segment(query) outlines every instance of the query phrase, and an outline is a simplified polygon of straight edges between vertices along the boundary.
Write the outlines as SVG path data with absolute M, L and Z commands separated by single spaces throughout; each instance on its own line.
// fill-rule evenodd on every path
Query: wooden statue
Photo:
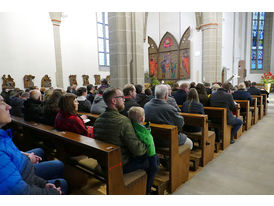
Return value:
M 3 81 L 2 88 L 4 88 L 4 87 L 8 89 L 14 89 L 15 87 L 15 83 L 13 78 L 12 78 L 9 74 L 7 79 L 5 75 L 2 76 Z
M 35 76 L 29 75 L 25 75 L 24 78 L 24 88 L 27 88 L 34 87 L 34 84 L 32 80 L 36 77 Z
M 101 80 L 99 79 L 101 79 L 100 76 L 101 75 L 94 75 L 95 81 L 95 85 L 100 85 L 101 84 Z
M 106 75 L 106 79 L 108 83 L 109 85 L 110 83 L 110 75 L 108 75 L 107 77 Z
M 46 75 L 42 78 L 41 83 L 41 87 L 45 87 L 46 88 L 51 87 L 51 80 L 48 75 Z
M 70 86 L 74 85 L 72 84 L 79 85 L 77 83 L 76 76 L 77 75 L 71 75 L 69 76 Z
M 83 81 L 83 86 L 87 86 L 89 83 L 89 75 L 82 75 Z

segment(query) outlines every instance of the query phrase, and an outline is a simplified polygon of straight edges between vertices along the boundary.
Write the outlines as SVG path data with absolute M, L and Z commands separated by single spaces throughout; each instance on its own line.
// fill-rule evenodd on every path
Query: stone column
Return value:
M 206 13 L 202 13 L 202 24 L 199 29 L 202 31 L 202 41 L 203 43 L 202 48 L 203 46 L 202 53 L 203 57 L 202 57 L 203 79 L 204 81 L 212 83 L 212 82 L 221 81 L 221 74 L 222 70 L 221 65 L 221 60 L 222 56 L 221 52 L 222 42 L 222 13 L 208 12 L 204 12 Z
M 144 76 L 143 47 L 144 45 L 143 40 L 144 18 L 144 13 L 124 12 L 112 12 L 108 14 L 109 21 L 110 55 L 110 76 L 111 86 L 121 88 L 127 83 L 139 84 L 144 85 Z
M 54 43 L 55 50 L 56 68 L 56 87 L 61 88 L 63 88 L 63 80 L 62 61 L 61 49 L 60 34 L 60 28 L 61 22 L 62 12 L 49 12 L 50 17 L 53 24 Z

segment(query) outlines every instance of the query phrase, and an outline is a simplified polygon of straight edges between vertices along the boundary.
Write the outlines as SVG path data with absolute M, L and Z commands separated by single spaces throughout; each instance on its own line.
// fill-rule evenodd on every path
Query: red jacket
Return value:
M 57 115 L 55 121 L 55 125 L 54 127 L 59 130 L 66 131 L 74 132 L 79 134 L 93 138 L 93 127 L 89 126 L 85 126 L 84 121 L 77 115 L 72 115 L 67 113 L 60 110 Z

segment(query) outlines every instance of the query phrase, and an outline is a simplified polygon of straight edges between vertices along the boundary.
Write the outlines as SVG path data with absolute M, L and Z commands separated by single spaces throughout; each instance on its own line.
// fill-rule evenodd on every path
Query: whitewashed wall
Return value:
M 42 77 L 47 73 L 52 81 L 52 86 L 56 87 L 55 78 L 55 73 L 56 69 L 54 48 L 53 31 L 53 27 L 48 12 L 42 12 L 36 13 L 32 12 L 26 13 L 8 13 L 0 12 L 0 24 L 1 28 L 0 37 L 0 77 L 10 74 L 15 79 L 16 87 L 23 88 L 23 78 L 25 74 L 30 74 L 35 75 L 34 84 L 40 87 Z M 64 79 L 64 89 L 69 85 L 69 74 L 77 74 L 78 87 L 83 85 L 82 75 L 86 74 L 90 76 L 89 81 L 94 84 L 94 74 L 100 74 L 102 78 L 110 74 L 106 72 L 99 71 L 98 64 L 97 47 L 96 12 L 86 13 L 88 12 L 78 13 L 74 13 L 68 12 L 62 22 L 60 28 L 62 60 Z M 2 80 L 0 80 L 0 87 L 2 90 Z
M 155 42 L 159 46 L 160 41 L 166 32 L 170 32 L 176 39 L 179 45 L 180 40 L 186 29 L 190 26 L 191 32 L 190 38 L 191 44 L 191 65 L 190 63 L 191 71 L 191 79 L 185 81 L 188 82 L 194 81 L 197 82 L 202 82 L 202 75 L 201 77 L 202 71 L 202 33 L 196 31 L 196 27 L 195 12 L 171 12 L 173 13 L 163 12 L 159 13 L 153 12 L 148 13 L 147 32 L 147 36 L 150 36 Z M 144 65 L 145 71 L 149 71 L 148 58 L 148 48 L 149 46 L 146 39 L 144 50 Z M 181 81 L 178 82 L 181 83 Z
M 0 26 L 1 30 L 0 35 L 0 74 L 1 78 L 5 73 L 6 77 L 9 73 L 13 77 L 17 87 L 22 88 L 24 87 L 23 80 L 24 75 L 29 74 L 35 75 L 34 84 L 40 86 L 42 77 L 47 73 L 51 78 L 54 87 L 55 85 L 55 61 L 53 37 L 53 33 L 52 24 L 50 20 L 48 12 L 42 12 L 36 13 L 32 12 L 20 13 L 0 13 Z M 1 80 L 0 86 L 2 89 L 2 78 Z

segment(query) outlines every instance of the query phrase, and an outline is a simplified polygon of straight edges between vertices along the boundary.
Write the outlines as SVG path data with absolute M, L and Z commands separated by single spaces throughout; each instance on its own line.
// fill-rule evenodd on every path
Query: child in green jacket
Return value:
M 148 121 L 148 124 L 144 125 L 143 124 L 145 120 L 145 113 L 143 108 L 134 106 L 133 105 L 128 112 L 128 116 L 131 120 L 132 124 L 137 136 L 140 140 L 146 144 L 147 148 L 147 154 L 150 166 L 150 169 L 155 175 L 158 169 L 159 161 L 159 160 L 155 150 L 155 146 L 154 144 L 153 137 L 151 134 L 151 129 Z M 151 183 L 147 184 L 152 186 L 154 177 L 153 176 Z

